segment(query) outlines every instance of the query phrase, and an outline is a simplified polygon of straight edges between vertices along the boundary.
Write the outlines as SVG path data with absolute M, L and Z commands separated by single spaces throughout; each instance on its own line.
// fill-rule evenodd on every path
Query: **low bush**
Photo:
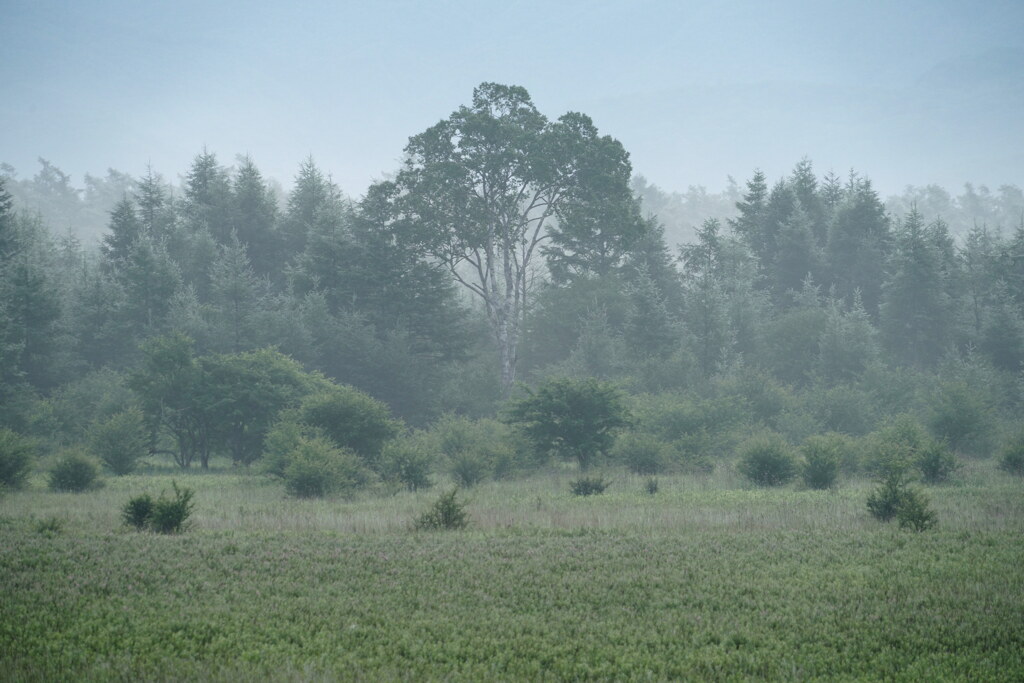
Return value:
M 122 509 L 122 519 L 127 526 L 131 526 L 140 531 L 145 529 L 148 525 L 153 512 L 154 501 L 149 494 L 143 494 L 130 499 Z
M 838 476 L 841 458 L 839 442 L 824 435 L 808 437 L 800 448 L 803 459 L 800 472 L 803 483 L 807 488 L 822 490 L 834 487 Z
M 130 408 L 94 425 L 89 434 L 90 450 L 116 475 L 126 475 L 135 470 L 139 458 L 147 453 L 149 439 L 143 414 L 138 408 Z
M 612 483 L 603 479 L 603 477 L 582 477 L 571 483 L 571 492 L 577 496 L 585 496 L 602 494 Z
M 659 484 L 657 478 L 651 478 L 646 481 L 645 489 L 648 494 L 653 495 L 657 493 L 659 489 Z
M 385 445 L 381 454 L 382 472 L 384 480 L 400 485 L 410 492 L 428 488 L 432 485 L 430 478 L 431 467 L 433 458 L 424 445 L 414 438 L 400 438 L 392 441 Z
M 918 456 L 931 440 L 923 428 L 913 417 L 904 414 L 891 419 L 883 428 L 865 437 L 865 449 L 864 468 L 867 473 L 877 478 L 883 478 L 893 471 L 903 471 L 913 466 Z
M 34 528 L 37 533 L 46 537 L 51 538 L 61 534 L 63 532 L 65 521 L 58 517 L 52 516 L 38 521 L 34 524 Z
M 27 479 L 36 450 L 36 445 L 34 441 L 8 429 L 0 429 L 0 487 L 4 488 L 17 489 L 22 487 Z
M 98 486 L 99 468 L 93 460 L 76 451 L 70 451 L 59 457 L 59 458 L 49 473 L 48 485 L 51 490 L 59 492 L 70 492 L 79 493 Z
M 933 440 L 929 441 L 917 454 L 915 464 L 924 481 L 930 483 L 941 483 L 947 481 L 960 467 L 954 454 L 944 441 Z
M 669 459 L 669 445 L 657 438 L 648 434 L 627 433 L 619 437 L 612 451 L 612 456 L 615 461 L 624 465 L 633 473 L 641 475 L 653 475 L 665 472 Z
M 1019 476 L 1024 476 L 1024 434 L 1021 434 L 1003 449 L 999 461 L 999 468 L 1009 474 Z
M 194 505 L 193 501 L 194 491 L 187 488 L 179 489 L 174 481 L 172 483 L 174 498 L 166 498 L 162 493 L 159 499 L 154 502 L 148 520 L 148 527 L 159 533 L 172 534 L 183 532 L 190 527 L 188 520 L 192 512 Z
M 893 470 L 885 475 L 878 488 L 869 495 L 867 506 L 871 515 L 880 521 L 886 522 L 896 519 L 901 527 L 921 531 L 927 530 L 936 524 L 937 516 L 931 508 L 929 499 L 923 492 L 910 487 L 907 471 Z
M 469 516 L 465 509 L 466 503 L 457 499 L 458 488 L 453 488 L 450 492 L 443 494 L 432 504 L 431 508 L 421 515 L 414 523 L 414 528 L 418 530 L 456 530 L 465 528 L 469 523 Z
M 284 470 L 285 487 L 289 494 L 301 498 L 323 497 L 337 492 L 350 492 L 365 485 L 369 482 L 370 475 L 356 454 L 349 449 L 336 447 L 332 442 L 322 438 L 301 438 L 298 445 L 288 457 L 288 464 Z
M 920 491 L 908 488 L 904 493 L 902 500 L 899 505 L 896 515 L 900 528 L 909 529 L 920 532 L 931 528 L 937 523 L 937 515 L 930 507 L 928 498 Z
M 787 444 L 779 435 L 770 433 L 753 437 L 740 446 L 740 460 L 738 466 L 740 473 L 759 486 L 778 486 L 786 484 L 796 476 L 797 466 Z

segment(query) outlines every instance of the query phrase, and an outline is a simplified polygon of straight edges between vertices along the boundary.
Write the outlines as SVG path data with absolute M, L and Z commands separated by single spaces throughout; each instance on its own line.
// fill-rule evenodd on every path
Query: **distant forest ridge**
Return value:
M 104 176 L 85 174 L 82 185 L 76 185 L 71 176 L 50 161 L 40 158 L 37 173 L 23 179 L 19 170 L 6 163 L 0 164 L 0 174 L 18 209 L 37 213 L 56 236 L 71 235 L 85 244 L 96 244 L 108 230 L 111 212 L 123 197 L 132 195 L 138 190 L 139 178 L 110 168 Z M 908 184 L 900 194 L 890 195 L 884 201 L 886 212 L 893 217 L 905 216 L 915 205 L 918 212 L 929 219 L 942 218 L 953 237 L 962 238 L 975 226 L 984 226 L 995 232 L 1009 233 L 1024 223 L 1024 191 L 1016 185 L 1004 184 L 995 189 L 966 182 L 958 194 L 935 184 L 920 186 Z M 709 218 L 724 222 L 738 215 L 736 203 L 742 201 L 743 185 L 730 175 L 723 190 L 715 192 L 702 185 L 691 185 L 684 191 L 666 189 L 650 182 L 640 173 L 631 180 L 634 193 L 642 202 L 643 213 L 657 217 L 664 229 L 666 242 L 670 245 L 689 243 L 695 239 L 699 226 Z M 279 179 L 269 178 L 265 182 L 281 207 L 287 203 L 288 189 Z M 181 196 L 181 185 L 169 181 L 153 169 L 172 196 Z M 228 169 L 233 175 L 238 168 L 232 167 Z M 248 161 L 240 156 L 239 165 Z

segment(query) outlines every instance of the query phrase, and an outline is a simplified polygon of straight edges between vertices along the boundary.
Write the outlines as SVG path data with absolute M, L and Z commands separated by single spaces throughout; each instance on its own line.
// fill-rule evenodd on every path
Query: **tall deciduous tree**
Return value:
M 525 88 L 485 83 L 474 90 L 473 102 L 409 141 L 406 163 L 394 182 L 396 218 L 408 228 L 410 238 L 450 270 L 454 278 L 483 302 L 500 355 L 502 385 L 508 390 L 515 379 L 522 320 L 529 303 L 539 247 L 547 238 L 558 216 L 571 220 L 580 233 L 596 233 L 606 229 L 587 208 L 587 202 L 600 203 L 597 198 L 604 191 L 611 199 L 630 195 L 618 187 L 628 183 L 628 161 L 619 143 L 599 136 L 589 117 L 571 112 L 552 123 L 536 109 Z

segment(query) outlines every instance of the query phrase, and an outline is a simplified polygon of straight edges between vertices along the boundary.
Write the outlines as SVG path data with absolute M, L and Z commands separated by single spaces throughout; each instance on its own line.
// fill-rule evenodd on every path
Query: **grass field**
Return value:
M 441 488 L 414 494 L 327 501 L 292 501 L 274 481 L 248 474 L 154 475 L 108 479 L 104 489 L 79 495 L 45 492 L 41 482 L 0 498 L 0 677 L 10 680 L 103 679 L 642 679 L 791 679 L 1024 680 L 1024 484 L 984 463 L 972 463 L 953 485 L 928 488 L 940 522 L 931 532 L 915 533 L 871 520 L 864 505 L 871 484 L 854 481 L 833 492 L 751 489 L 725 470 L 705 477 L 662 477 L 657 495 L 644 492 L 645 479 L 612 472 L 613 485 L 605 495 L 581 498 L 569 494 L 570 471 L 482 486 L 467 492 L 473 527 L 460 532 L 413 532 L 409 522 L 439 495 Z M 193 530 L 177 537 L 138 533 L 121 526 L 119 508 L 132 495 L 169 489 L 172 479 L 197 491 Z M 62 524 L 59 532 L 41 530 L 41 522 L 56 517 Z

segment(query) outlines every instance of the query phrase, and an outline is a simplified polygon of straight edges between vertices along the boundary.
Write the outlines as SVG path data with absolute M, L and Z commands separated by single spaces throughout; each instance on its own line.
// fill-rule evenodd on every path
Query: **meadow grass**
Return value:
M 968 464 L 955 484 L 927 489 L 940 518 L 938 528 L 921 534 L 873 521 L 864 508 L 870 482 L 849 482 L 833 492 L 751 488 L 725 467 L 710 475 L 661 477 L 657 495 L 645 492 L 646 478 L 608 471 L 613 486 L 603 495 L 580 498 L 568 493 L 575 472 L 558 470 L 523 480 L 489 483 L 463 493 L 473 524 L 466 532 L 413 532 L 409 525 L 443 490 L 315 501 L 288 499 L 279 483 L 252 473 L 150 474 L 108 479 L 105 488 L 84 494 L 50 493 L 37 481 L 0 499 L 0 677 L 12 680 L 95 679 L 544 679 L 793 679 L 1020 680 L 1024 675 L 1024 486 L 985 462 Z M 172 479 L 197 491 L 193 530 L 171 537 L 132 531 L 121 525 L 120 508 L 132 495 L 170 490 Z M 51 518 L 61 520 L 59 531 L 40 531 Z

